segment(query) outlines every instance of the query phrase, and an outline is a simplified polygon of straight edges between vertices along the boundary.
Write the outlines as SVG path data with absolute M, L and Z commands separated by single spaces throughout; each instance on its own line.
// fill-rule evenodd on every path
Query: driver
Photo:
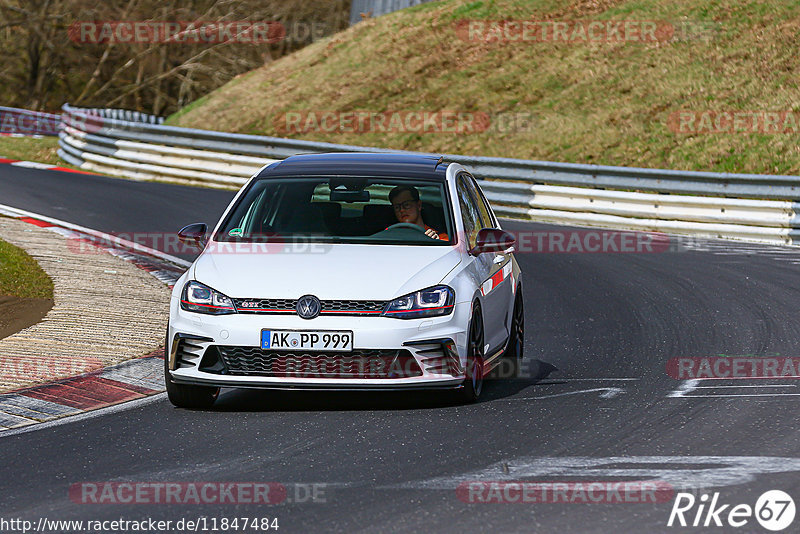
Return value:
M 429 226 L 423 221 L 421 213 L 422 205 L 418 190 L 412 186 L 401 185 L 392 189 L 389 194 L 389 200 L 391 203 L 396 217 L 399 223 L 408 223 L 415 224 L 425 230 L 425 234 L 431 238 L 448 241 L 450 237 L 445 233 L 441 233 Z

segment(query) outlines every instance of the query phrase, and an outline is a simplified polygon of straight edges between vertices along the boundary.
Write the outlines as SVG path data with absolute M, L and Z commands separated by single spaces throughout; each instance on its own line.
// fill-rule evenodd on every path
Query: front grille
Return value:
M 331 300 L 327 301 L 321 301 L 321 314 L 330 313 L 328 314 L 338 313 L 359 312 L 363 313 L 376 312 L 378 313 L 382 311 L 386 303 L 382 301 L 338 300 Z
M 296 314 L 297 299 L 233 299 L 234 305 L 239 313 L 274 314 Z
M 364 300 L 322 300 L 320 315 L 361 315 L 365 316 L 380 315 L 387 302 L 382 301 Z M 237 312 L 247 314 L 279 314 L 292 315 L 296 314 L 297 299 L 233 299 Z
M 255 347 L 215 346 L 224 364 L 227 374 L 241 376 L 288 377 L 303 378 L 375 378 L 384 379 L 413 377 L 422 375 L 421 369 L 408 350 L 356 350 L 345 353 L 299 352 L 280 352 Z

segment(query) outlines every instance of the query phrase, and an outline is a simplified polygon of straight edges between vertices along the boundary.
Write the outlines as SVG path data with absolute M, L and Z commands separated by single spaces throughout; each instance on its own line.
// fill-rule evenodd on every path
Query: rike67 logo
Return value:
M 782 531 L 793 523 L 796 511 L 795 504 L 791 496 L 780 490 L 769 490 L 761 495 L 756 501 L 754 506 L 745 503 L 733 504 L 721 502 L 719 491 L 710 496 L 704 493 L 697 499 L 694 494 L 681 492 L 677 494 L 667 523 L 667 527 L 725 527 L 740 528 L 747 525 L 753 526 L 752 520 L 755 519 L 760 526 L 771 531 Z

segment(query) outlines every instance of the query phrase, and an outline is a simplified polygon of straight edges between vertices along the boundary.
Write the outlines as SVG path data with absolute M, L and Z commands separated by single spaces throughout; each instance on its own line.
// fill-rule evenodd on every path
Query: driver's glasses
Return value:
M 414 205 L 415 201 L 411 200 L 403 202 L 402 203 L 392 204 L 394 211 L 397 212 L 402 210 L 406 211 L 408 210 Z

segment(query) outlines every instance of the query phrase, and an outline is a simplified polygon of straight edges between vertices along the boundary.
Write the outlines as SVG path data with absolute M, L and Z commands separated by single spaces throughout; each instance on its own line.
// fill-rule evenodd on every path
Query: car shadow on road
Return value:
M 443 408 L 460 407 L 467 408 L 475 405 L 463 404 L 453 390 L 379 391 L 351 392 L 347 391 L 269 390 L 247 389 L 224 389 L 211 411 L 228 412 L 290 412 L 313 411 L 354 411 L 439 409 Z M 484 381 L 484 390 L 478 405 L 514 395 L 548 377 L 556 368 L 550 364 L 539 360 L 531 360 L 523 369 L 520 377 L 504 377 L 502 373 L 493 373 Z
M 516 375 L 504 371 L 504 367 L 502 365 L 495 369 L 487 378 L 484 383 L 484 390 L 479 402 L 481 403 L 501 399 L 515 395 L 528 388 L 536 385 L 559 369 L 549 363 L 534 359 L 525 360 L 520 372 Z

